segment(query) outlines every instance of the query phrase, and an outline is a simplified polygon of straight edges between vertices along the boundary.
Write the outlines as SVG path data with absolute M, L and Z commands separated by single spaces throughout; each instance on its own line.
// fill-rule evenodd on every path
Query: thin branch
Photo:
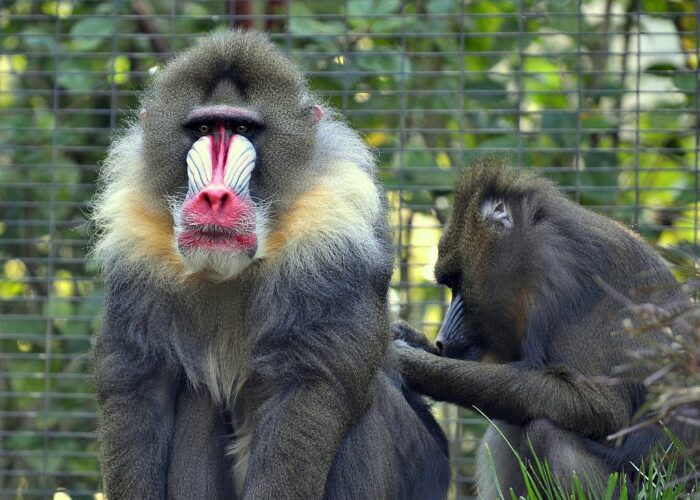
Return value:
M 254 28 L 255 26 L 253 14 L 252 4 L 250 0 L 230 0 L 228 6 L 229 24 L 233 27 L 237 27 L 249 29 Z
M 158 28 L 151 8 L 147 3 L 140 0 L 132 0 L 131 5 L 133 11 L 139 16 L 138 21 L 140 30 L 148 34 L 154 52 L 165 55 L 170 54 L 171 50 L 168 42 Z

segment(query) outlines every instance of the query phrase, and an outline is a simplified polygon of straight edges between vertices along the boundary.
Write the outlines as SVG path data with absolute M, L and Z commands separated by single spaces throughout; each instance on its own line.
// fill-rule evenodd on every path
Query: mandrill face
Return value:
M 215 135 L 203 137 L 194 144 L 187 157 L 188 191 L 180 215 L 177 236 L 177 243 L 180 251 L 185 252 L 189 249 L 201 248 L 215 250 L 226 250 L 254 255 L 257 248 L 255 210 L 250 198 L 248 187 L 251 172 L 255 165 L 255 151 L 251 143 L 243 136 L 228 135 L 222 125 L 219 132 Z
M 240 273 L 263 253 L 264 210 L 251 199 L 250 184 L 257 157 L 254 145 L 246 136 L 252 134 L 259 125 L 257 118 L 249 112 L 232 107 L 217 106 L 216 108 L 201 108 L 190 114 L 184 126 L 198 137 L 187 154 L 187 193 L 184 200 L 172 204 L 176 247 L 192 272 L 207 271 L 222 279 L 228 279 Z
M 184 200 L 172 203 L 176 247 L 192 272 L 206 271 L 220 279 L 228 279 L 238 274 L 263 254 L 264 244 L 264 210 L 252 200 L 250 183 L 257 159 L 256 149 L 248 138 L 259 126 L 257 118 L 249 111 L 227 106 L 217 106 L 213 108 L 201 108 L 190 114 L 184 126 L 196 139 L 186 156 L 187 190 Z

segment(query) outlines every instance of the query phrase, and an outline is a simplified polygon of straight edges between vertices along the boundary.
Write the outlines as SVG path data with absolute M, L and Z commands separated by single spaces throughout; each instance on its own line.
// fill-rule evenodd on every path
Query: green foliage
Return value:
M 674 500 L 680 498 L 691 498 L 700 492 L 700 479 L 696 476 L 699 466 L 677 438 L 665 430 L 672 442 L 665 448 L 660 447 L 651 454 L 649 460 L 637 469 L 634 481 L 623 473 L 611 473 L 604 484 L 588 484 L 585 480 L 574 475 L 570 484 L 564 484 L 555 477 L 547 460 L 542 459 L 532 452 L 530 460 L 526 463 L 519 453 L 508 443 L 518 462 L 526 492 L 526 499 L 533 500 Z M 519 500 L 514 490 L 504 491 L 497 485 L 498 499 Z M 492 472 L 495 476 L 495 462 L 489 450 L 486 455 L 490 461 Z
M 324 0 L 288 3 L 291 18 L 268 23 L 258 18 L 252 24 L 282 34 L 275 39 L 304 66 L 317 93 L 344 112 L 379 154 L 382 181 L 387 186 L 397 240 L 402 244 L 392 295 L 401 315 L 434 336 L 448 297 L 432 283 L 431 270 L 440 225 L 444 222 L 449 193 L 458 170 L 478 154 L 497 152 L 548 173 L 581 201 L 631 224 L 637 205 L 640 227 L 651 241 L 672 245 L 696 242 L 696 147 L 697 67 L 695 0 L 643 0 L 644 30 L 651 33 L 657 24 L 677 42 L 677 58 L 642 54 L 641 86 L 667 90 L 639 94 L 640 112 L 635 111 L 636 58 L 616 56 L 625 45 L 624 30 L 635 30 L 636 16 L 628 1 L 494 0 L 464 1 Z M 64 486 L 82 492 L 99 490 L 93 429 L 96 409 L 87 379 L 89 340 L 99 321 L 102 290 L 85 264 L 87 231 L 83 215 L 112 131 L 137 105 L 137 91 L 170 51 L 185 48 L 195 35 L 225 27 L 226 2 L 148 2 L 12 0 L 0 4 L 0 215 L 0 392 L 13 395 L 0 398 L 0 426 L 14 435 L 0 433 L 0 470 L 28 471 L 18 475 L 0 475 L 0 491 Z M 264 14 L 276 2 L 250 1 L 254 14 Z M 462 477 L 472 473 L 468 460 L 455 466 Z M 145 25 L 138 17 L 144 6 L 153 15 Z M 42 456 L 45 446 L 55 454 L 46 462 Z M 457 455 L 470 455 L 474 449 L 457 449 Z M 607 2 L 615 16 L 601 11 Z M 633 36 L 627 49 L 637 46 Z M 587 15 L 577 15 L 580 4 Z

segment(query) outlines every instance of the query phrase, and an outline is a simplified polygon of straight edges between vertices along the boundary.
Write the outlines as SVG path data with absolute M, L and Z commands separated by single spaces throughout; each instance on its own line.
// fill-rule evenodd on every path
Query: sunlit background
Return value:
M 91 498 L 101 491 L 95 434 L 96 405 L 88 377 L 90 337 L 99 323 L 103 291 L 93 263 L 86 263 L 88 232 L 85 221 L 97 171 L 111 137 L 136 106 L 138 90 L 168 57 L 204 33 L 229 26 L 256 27 L 271 32 L 275 41 L 306 69 L 313 87 L 329 103 L 339 108 L 377 151 L 388 196 L 397 247 L 396 270 L 390 297 L 394 312 L 434 337 L 449 296 L 434 284 L 432 273 L 437 241 L 451 204 L 451 187 L 457 171 L 478 155 L 495 152 L 557 180 L 572 198 L 636 228 L 676 264 L 693 262 L 697 252 L 700 105 L 698 72 L 700 23 L 697 0 L 423 0 L 217 1 L 152 0 L 64 1 L 0 0 L 0 384 L 0 498 Z M 454 469 L 453 497 L 471 496 L 474 451 L 484 427 L 479 418 L 450 406 L 435 407 L 450 438 Z

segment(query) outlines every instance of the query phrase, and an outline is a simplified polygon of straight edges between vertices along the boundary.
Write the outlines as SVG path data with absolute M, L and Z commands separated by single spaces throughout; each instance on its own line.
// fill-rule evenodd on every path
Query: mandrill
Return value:
M 535 473 L 537 460 L 547 463 L 553 476 L 564 488 L 571 487 L 574 474 L 594 492 L 602 494 L 611 473 L 624 470 L 632 475 L 663 433 L 658 429 L 648 429 L 628 435 L 618 447 L 606 437 L 630 425 L 647 397 L 631 355 L 644 348 L 669 348 L 670 338 L 656 328 L 634 335 L 619 332 L 625 320 L 635 318 L 627 303 L 657 305 L 681 311 L 690 307 L 687 298 L 662 259 L 640 237 L 616 222 L 569 201 L 550 181 L 484 160 L 462 174 L 456 186 L 453 212 L 439 243 L 435 274 L 437 282 L 451 289 L 452 299 L 435 346 L 405 323 L 395 324 L 402 375 L 410 387 L 433 398 L 468 407 L 474 406 L 496 423 L 487 432 L 477 458 L 477 485 L 482 498 L 508 497 L 511 487 L 517 495 L 528 495 L 513 447 Z M 683 441 L 691 439 L 693 427 L 680 425 L 671 429 Z M 618 381 L 621 366 L 629 367 L 623 379 Z
M 139 119 L 114 143 L 104 167 L 93 214 L 98 232 L 95 252 L 103 263 L 107 294 L 103 324 L 94 346 L 94 373 L 100 407 L 101 460 L 107 497 L 112 500 L 137 498 L 354 499 L 442 499 L 447 494 L 449 471 L 445 437 L 419 396 L 405 389 L 388 352 L 391 336 L 387 311 L 387 295 L 393 260 L 382 190 L 377 183 L 374 159 L 353 129 L 316 101 L 299 69 L 261 33 L 237 31 L 209 35 L 161 69 L 143 99 Z

